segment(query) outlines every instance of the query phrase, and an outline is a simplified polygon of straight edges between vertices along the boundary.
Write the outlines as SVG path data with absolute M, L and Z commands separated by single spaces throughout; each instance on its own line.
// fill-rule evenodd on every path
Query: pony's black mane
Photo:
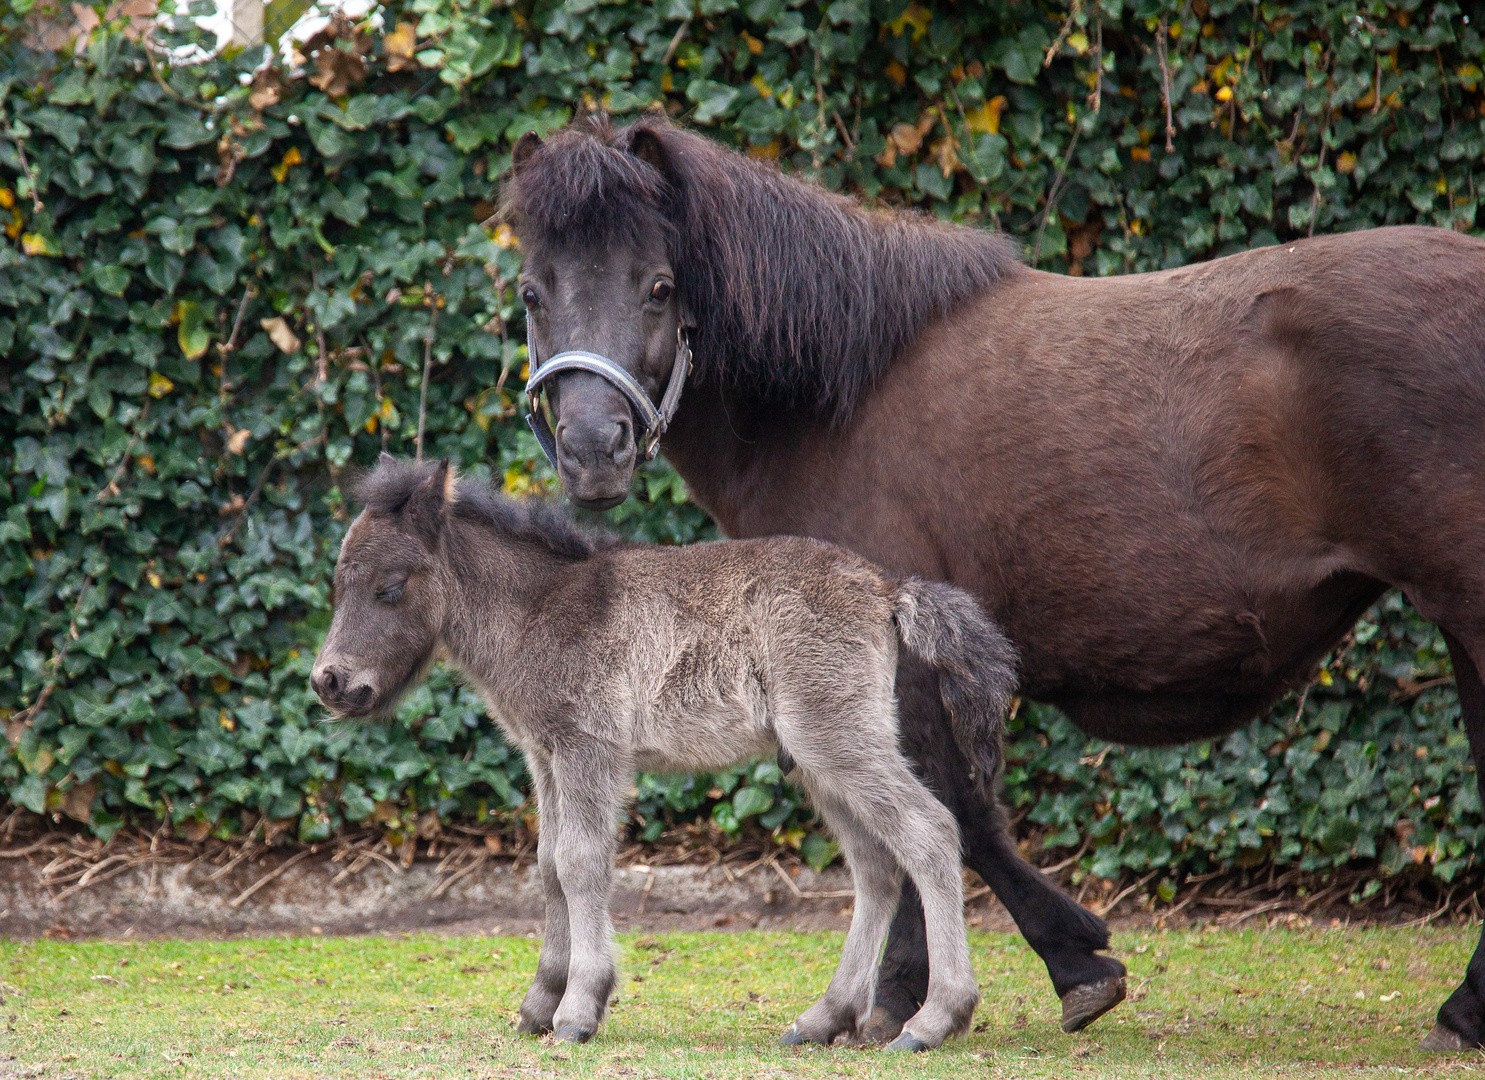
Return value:
M 693 343 L 697 377 L 766 400 L 804 406 L 843 420 L 898 353 L 931 322 L 1020 267 L 1013 243 L 1000 233 L 946 224 L 921 214 L 866 208 L 653 116 L 616 129 L 603 116 L 580 120 L 557 134 L 514 169 L 503 190 L 503 212 L 527 243 L 602 246 L 657 228 L 663 229 L 681 295 L 697 322 Z M 660 150 L 658 166 L 633 151 L 641 134 L 648 159 Z
M 503 493 L 496 484 L 465 476 L 458 480 L 454 512 L 463 518 L 488 525 L 506 537 L 532 543 L 565 560 L 581 561 L 600 551 L 616 547 L 622 542 L 612 535 L 580 525 L 558 502 L 539 497 L 513 498 Z M 363 476 L 355 486 L 355 498 L 363 507 L 375 513 L 394 515 L 400 512 L 418 487 L 435 475 L 439 462 L 416 462 L 385 458 L 372 470 Z

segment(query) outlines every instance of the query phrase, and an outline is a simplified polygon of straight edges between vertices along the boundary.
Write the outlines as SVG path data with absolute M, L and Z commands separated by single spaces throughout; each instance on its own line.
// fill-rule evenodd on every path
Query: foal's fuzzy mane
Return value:
M 570 513 L 554 501 L 539 497 L 516 499 L 504 494 L 495 484 L 466 476 L 457 480 L 454 514 L 492 527 L 503 536 L 537 545 L 565 560 L 580 561 L 622 543 L 617 537 L 579 524 Z M 356 500 L 373 513 L 392 515 L 400 513 L 416 490 L 435 475 L 440 463 L 385 459 L 358 481 L 354 492 Z
M 1013 241 L 996 232 L 946 224 L 915 212 L 871 210 L 654 116 L 619 129 L 598 117 L 582 119 L 558 133 L 514 169 L 503 190 L 502 211 L 527 243 L 601 246 L 659 227 L 663 230 L 681 294 L 697 322 L 693 343 L 697 377 L 768 400 L 808 407 L 842 421 L 891 362 L 931 321 L 1020 268 Z M 632 152 L 643 134 L 645 148 L 661 147 L 658 166 Z

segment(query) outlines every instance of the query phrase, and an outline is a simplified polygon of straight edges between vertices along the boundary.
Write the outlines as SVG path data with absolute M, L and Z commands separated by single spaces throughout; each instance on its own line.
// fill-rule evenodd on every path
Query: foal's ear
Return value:
M 528 162 L 542 146 L 543 142 L 539 135 L 534 132 L 528 131 L 519 138 L 513 150 L 513 165 L 518 168 Z
M 443 458 L 429 477 L 420 483 L 410 496 L 404 509 L 404 513 L 413 529 L 431 543 L 436 542 L 449 512 L 457 499 L 457 470 L 451 466 L 449 459 Z

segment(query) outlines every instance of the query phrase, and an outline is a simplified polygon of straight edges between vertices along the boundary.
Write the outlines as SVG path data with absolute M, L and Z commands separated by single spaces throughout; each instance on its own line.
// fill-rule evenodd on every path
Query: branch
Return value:
M 669 64 L 689 30 L 692 21 L 691 17 L 687 17 L 677 30 L 669 43 L 661 60 L 661 65 L 665 66 Z
M 425 339 L 424 360 L 422 376 L 420 382 L 420 395 L 417 431 L 415 441 L 415 460 L 420 463 L 423 459 L 423 450 L 426 414 L 426 404 L 428 383 L 431 376 L 432 350 L 436 327 L 438 312 L 436 300 L 432 300 L 431 283 L 425 291 L 425 302 L 431 302 L 430 324 Z
M 1166 153 L 1173 153 L 1173 139 L 1174 131 L 1171 95 L 1171 84 L 1170 73 L 1167 61 L 1167 49 L 1168 27 L 1167 18 L 1163 16 L 1160 20 L 1157 32 L 1156 50 L 1162 78 L 1162 93 L 1166 116 Z
M 48 662 L 52 668 L 52 672 L 37 699 L 32 705 L 16 713 L 9 719 L 8 724 L 27 724 L 45 705 L 58 684 L 61 664 L 72 644 L 78 637 L 77 629 L 81 606 L 89 589 L 95 584 L 92 575 L 87 575 L 73 609 L 71 620 L 61 644 L 54 649 L 53 655 Z

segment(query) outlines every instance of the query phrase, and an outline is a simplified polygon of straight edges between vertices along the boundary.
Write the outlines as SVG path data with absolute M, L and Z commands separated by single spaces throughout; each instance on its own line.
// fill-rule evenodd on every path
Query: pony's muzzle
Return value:
M 559 420 L 556 430 L 557 469 L 569 496 L 576 503 L 588 509 L 605 509 L 622 501 L 628 494 L 638 455 L 633 419 L 626 407 L 623 414 Z

